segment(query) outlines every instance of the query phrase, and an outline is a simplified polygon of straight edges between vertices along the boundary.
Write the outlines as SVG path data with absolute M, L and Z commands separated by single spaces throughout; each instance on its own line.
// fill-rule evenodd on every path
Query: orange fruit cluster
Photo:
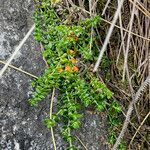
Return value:
M 71 67 L 70 66 L 66 66 L 65 69 L 65 71 L 71 72 Z
M 70 72 L 78 72 L 79 70 L 80 69 L 76 66 L 70 67 L 72 66 L 66 65 L 64 70 L 62 68 L 58 68 L 58 72 L 60 73 L 64 71 Z M 75 64 L 76 63 L 76 59 L 75 58 L 71 58 L 69 61 L 73 63 L 71 64 Z M 69 54 L 74 54 L 75 52 L 75 51 L 71 49 L 67 52 L 69 52 Z
M 76 66 L 74 66 L 73 69 L 74 72 L 78 72 L 79 70 L 80 69 Z
M 73 71 L 74 72 L 78 72 L 79 70 L 80 69 L 76 66 L 73 66 L 73 68 L 69 66 L 66 66 L 65 69 L 65 71 L 72 72 Z
M 76 66 L 73 66 L 73 69 L 72 67 L 67 65 L 66 67 L 65 65 L 65 71 L 72 72 L 73 71 L 74 72 L 78 72 L 79 70 L 80 69 Z M 64 71 L 62 68 L 58 68 L 58 72 L 60 73 Z

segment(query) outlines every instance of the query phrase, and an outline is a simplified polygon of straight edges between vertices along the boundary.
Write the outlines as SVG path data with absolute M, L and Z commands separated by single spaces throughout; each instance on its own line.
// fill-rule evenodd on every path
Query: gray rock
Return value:
M 22 73 L 11 68 L 8 68 L 0 81 L 0 149 L 3 150 L 53 150 L 53 146 L 51 138 L 50 131 L 44 126 L 42 122 L 45 116 L 47 116 L 49 111 L 50 98 L 49 96 L 43 101 L 42 101 L 38 107 L 30 107 L 27 102 L 32 93 L 32 89 L 30 85 L 31 77 Z M 32 23 L 31 19 L 33 7 L 33 2 L 30 0 L 0 0 L 0 59 L 5 61 L 10 57 L 14 50 L 21 40 L 25 35 L 30 28 L 33 23 Z M 90 150 L 104 150 L 108 148 L 102 144 L 101 137 L 105 137 L 106 133 L 105 124 L 106 120 L 98 115 L 94 114 L 90 114 L 85 111 L 85 116 L 81 129 L 76 133 L 87 147 Z M 12 62 L 12 64 L 37 76 L 41 75 L 44 70 L 45 66 L 44 62 L 41 55 L 40 46 L 37 42 L 35 42 L 32 35 L 31 35 Z M 64 150 L 65 144 L 62 139 L 59 133 L 59 126 L 54 129 L 55 133 L 57 148 L 59 150 Z M 76 144 L 80 149 L 84 149 L 78 141 Z M 4 66 L 0 63 L 0 69 Z

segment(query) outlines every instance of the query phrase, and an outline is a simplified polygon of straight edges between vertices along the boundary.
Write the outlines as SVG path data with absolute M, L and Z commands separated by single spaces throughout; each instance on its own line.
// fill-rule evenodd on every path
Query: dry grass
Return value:
M 118 140 L 114 148 L 115 149 L 119 143 L 121 138 L 125 139 L 126 143 L 130 143 L 130 147 L 127 147 L 127 149 L 142 149 L 150 147 L 147 137 L 148 131 L 148 116 L 145 120 L 145 116 L 149 114 L 149 97 L 149 91 L 146 85 L 148 85 L 150 81 L 150 64 L 149 66 L 150 60 L 150 12 L 147 10 L 150 10 L 150 2 L 147 0 L 125 0 L 123 6 L 121 10 L 119 9 L 121 2 L 118 0 L 118 5 L 113 1 L 107 1 L 106 3 L 102 0 L 80 0 L 76 1 L 70 0 L 65 0 L 64 4 L 66 2 L 69 10 L 71 6 L 80 10 L 80 14 L 85 17 L 94 15 L 98 14 L 103 16 L 101 24 L 99 28 L 91 32 L 91 37 L 94 31 L 101 37 L 102 37 L 100 43 L 105 43 L 98 49 L 101 49 L 99 58 L 94 69 L 94 71 L 100 70 L 102 66 L 101 62 L 105 51 L 109 58 L 112 62 L 111 68 L 109 71 L 111 77 L 109 86 L 114 89 L 115 97 L 123 106 L 123 111 L 127 113 L 123 129 L 124 130 L 118 138 Z M 145 124 L 145 132 L 140 131 L 140 128 Z M 141 89 L 140 94 L 141 97 L 136 97 Z M 131 123 L 127 129 L 129 121 Z M 114 27 L 120 28 L 119 30 L 115 28 Z M 138 139 L 135 139 L 137 135 Z M 107 25 L 110 24 L 110 27 Z M 126 138 L 128 135 L 128 139 Z

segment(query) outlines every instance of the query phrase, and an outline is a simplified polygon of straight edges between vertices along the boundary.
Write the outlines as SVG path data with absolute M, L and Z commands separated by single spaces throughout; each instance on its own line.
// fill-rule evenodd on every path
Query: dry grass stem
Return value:
M 21 48 L 26 41 L 29 37 L 33 31 L 35 27 L 35 23 L 30 29 L 28 32 L 22 40 L 15 50 L 11 56 L 8 60 L 4 67 L 1 69 L 0 74 L 0 78 L 1 80 L 2 76 L 7 68 L 8 68 L 9 65 L 14 58 L 15 56 Z
M 96 72 L 99 66 L 102 59 L 103 55 L 105 51 L 110 38 L 112 33 L 117 20 L 120 12 L 121 10 L 121 8 L 123 4 L 124 0 L 121 0 L 116 11 L 111 25 L 105 39 L 104 43 L 102 47 L 97 61 L 93 70 L 93 72 Z
M 131 140 L 129 145 L 131 145 L 135 137 L 139 131 L 141 127 L 149 116 L 150 115 L 150 111 L 145 117 L 136 131 Z
M 54 88 L 52 93 L 50 105 L 50 119 L 52 119 L 52 112 L 54 99 L 55 92 L 55 88 Z M 54 150 L 57 150 L 56 145 L 54 134 L 53 128 L 51 126 L 51 133 L 53 145 L 54 146 Z
M 12 68 L 27 75 L 37 79 L 38 77 L 28 72 L 16 67 L 12 65 L 8 65 L 8 67 Z M 6 65 L 6 62 L 0 60 L 0 63 Z

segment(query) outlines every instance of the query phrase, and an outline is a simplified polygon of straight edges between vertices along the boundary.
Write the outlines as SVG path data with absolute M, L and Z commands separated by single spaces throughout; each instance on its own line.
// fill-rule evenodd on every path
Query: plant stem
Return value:
M 70 126 L 68 129 L 68 133 L 70 137 L 72 137 L 71 136 Z M 72 142 L 71 138 L 70 138 L 69 142 L 69 146 L 72 147 Z M 69 124 L 71 123 L 67 123 Z M 68 126 L 69 126 L 69 125 L 68 125 Z
M 70 129 L 69 125 L 70 127 L 70 121 L 68 121 L 68 131 L 69 137 L 71 137 L 71 133 Z M 72 140 L 73 139 L 69 138 L 69 146 L 72 147 Z M 68 96 L 68 92 L 66 90 L 66 93 L 68 101 L 69 103 L 70 100 Z
M 50 110 L 50 119 L 52 119 L 52 111 L 54 98 L 55 92 L 55 88 L 53 88 L 52 96 L 51 97 Z M 54 148 L 54 150 L 57 150 L 56 145 L 54 134 L 52 126 L 51 128 L 51 134 Z

